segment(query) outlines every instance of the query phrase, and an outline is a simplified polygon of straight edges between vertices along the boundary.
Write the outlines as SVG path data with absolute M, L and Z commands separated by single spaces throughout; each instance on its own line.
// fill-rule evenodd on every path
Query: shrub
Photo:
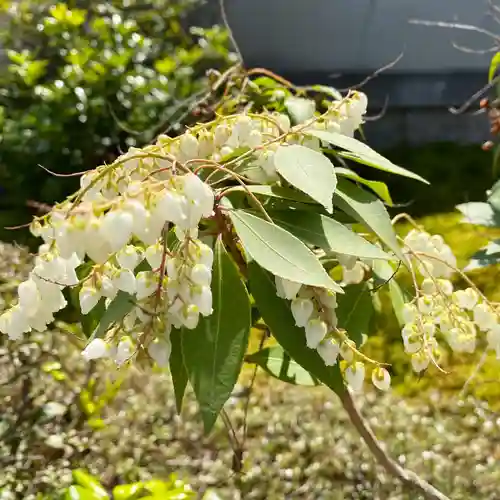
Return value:
M 191 96 L 202 91 L 206 85 L 205 73 L 207 68 L 225 67 L 232 57 L 227 49 L 227 34 L 219 27 L 186 29 L 186 15 L 199 5 L 199 0 L 124 0 L 102 1 L 89 0 L 60 2 L 20 0 L 0 3 L 6 15 L 6 27 L 0 35 L 9 60 L 7 69 L 0 78 L 0 181 L 3 208 L 19 208 L 29 199 L 49 203 L 62 198 L 75 187 L 75 178 L 57 179 L 41 169 L 39 165 L 60 173 L 78 172 L 114 159 L 119 152 L 132 145 L 144 145 L 169 125 L 178 125 L 186 108 L 181 105 Z

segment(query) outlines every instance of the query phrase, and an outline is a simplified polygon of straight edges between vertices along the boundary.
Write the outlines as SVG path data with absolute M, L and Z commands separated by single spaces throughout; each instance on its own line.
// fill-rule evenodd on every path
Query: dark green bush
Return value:
M 119 151 L 149 142 L 156 135 L 183 119 L 185 101 L 206 89 L 206 69 L 228 66 L 232 57 L 227 48 L 227 35 L 220 27 L 187 29 L 186 17 L 201 0 L 68 0 L 64 2 L 20 0 L 0 3 L 6 19 L 0 40 L 8 58 L 7 67 L 0 77 L 0 181 L 2 210 L 17 209 L 30 199 L 50 203 L 63 197 L 78 181 L 74 178 L 54 178 L 41 169 L 39 165 L 59 173 L 70 173 L 84 170 L 113 159 Z

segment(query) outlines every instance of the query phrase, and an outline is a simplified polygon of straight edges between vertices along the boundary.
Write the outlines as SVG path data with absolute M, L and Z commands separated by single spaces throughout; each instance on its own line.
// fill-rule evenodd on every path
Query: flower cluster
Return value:
M 410 257 L 416 258 L 417 263 L 417 267 L 422 276 L 426 277 L 443 278 L 449 278 L 453 273 L 457 266 L 456 258 L 451 249 L 444 241 L 440 235 L 431 235 L 423 231 L 412 229 L 404 239 L 404 243 L 408 251 Z
M 14 339 L 31 330 L 43 331 L 54 318 L 53 314 L 65 307 L 64 288 L 80 285 L 79 302 L 82 314 L 87 315 L 102 302 L 106 308 L 123 293 L 130 302 L 131 312 L 108 332 L 106 338 L 92 340 L 83 353 L 88 360 L 111 355 L 119 365 L 133 354 L 137 345 L 147 347 L 150 356 L 158 361 L 168 359 L 169 346 L 168 333 L 172 327 L 195 328 L 200 315 L 211 315 L 212 301 L 210 285 L 213 257 L 212 249 L 197 238 L 200 221 L 213 215 L 214 194 L 211 188 L 193 172 L 175 170 L 174 159 L 170 165 L 163 159 L 159 173 L 153 173 L 160 166 L 154 158 L 131 151 L 120 158 L 112 167 L 104 167 L 83 176 L 77 202 L 68 201 L 55 208 L 44 220 L 32 223 L 32 233 L 45 240 L 39 249 L 34 268 L 28 280 L 19 286 L 17 304 L 0 317 L 0 330 Z M 173 241 L 168 247 L 167 238 Z M 86 257 L 90 265 L 84 265 Z
M 456 258 L 440 236 L 432 235 L 413 229 L 404 240 L 409 253 L 424 279 L 417 288 L 417 297 L 410 303 L 405 304 L 402 313 L 405 324 L 402 331 L 405 352 L 411 355 L 411 363 L 415 372 L 420 372 L 426 369 L 431 362 L 438 364 L 442 351 L 439 340 L 444 340 L 452 351 L 459 353 L 471 353 L 475 351 L 479 332 L 485 333 L 488 347 L 500 355 L 500 316 L 497 310 L 475 289 L 471 287 L 463 290 L 454 290 L 453 284 L 448 279 L 456 268 Z
M 237 175 L 241 180 L 271 184 L 279 181 L 273 157 L 278 145 L 298 143 L 320 150 L 320 140 L 307 135 L 307 129 L 332 130 L 350 135 L 361 125 L 366 108 L 366 95 L 354 92 L 346 99 L 333 102 L 329 111 L 321 116 L 312 116 L 303 124 L 292 127 L 288 116 L 276 113 L 246 114 L 220 118 L 211 123 L 195 127 L 178 137 L 159 136 L 155 144 L 140 149 L 132 148 L 113 163 L 88 172 L 81 177 L 80 190 L 72 197 L 57 206 L 46 216 L 35 220 L 31 226 L 32 234 L 43 239 L 33 270 L 28 280 L 19 285 L 19 301 L 0 317 L 0 330 L 15 340 L 31 330 L 42 331 L 54 320 L 54 314 L 67 306 L 64 289 L 77 287 L 81 314 L 86 315 L 98 308 L 109 309 L 115 301 L 127 301 L 128 313 L 91 341 L 82 354 L 88 359 L 111 357 L 120 365 L 140 350 L 161 364 L 167 363 L 170 351 L 169 334 L 171 328 L 196 328 L 200 315 L 207 316 L 212 313 L 211 277 L 213 256 L 211 247 L 206 245 L 199 236 L 199 226 L 214 215 L 215 195 L 210 182 Z M 323 356 L 330 364 L 336 360 L 338 345 L 323 339 L 334 322 L 334 297 L 323 290 L 321 307 L 327 306 L 331 312 L 327 323 L 315 317 L 308 328 L 308 343 L 323 352 Z M 344 283 L 360 282 L 363 272 L 357 262 L 348 261 L 345 267 Z M 314 305 L 309 292 L 293 308 L 304 308 L 302 316 Z
M 337 300 L 335 292 L 322 288 L 313 287 L 290 281 L 276 276 L 275 280 L 278 297 L 291 301 L 291 311 L 297 326 L 305 329 L 306 344 L 308 348 L 315 349 L 323 360 L 326 366 L 333 366 L 337 364 L 340 356 L 347 364 L 344 374 L 346 381 L 353 390 L 358 391 L 362 390 L 365 377 L 365 364 L 359 360 L 359 354 L 353 342 L 347 339 L 338 328 L 338 320 L 336 312 Z M 390 386 L 390 375 L 383 367 L 376 367 L 372 374 L 372 380 L 375 386 L 382 390 L 387 390 Z

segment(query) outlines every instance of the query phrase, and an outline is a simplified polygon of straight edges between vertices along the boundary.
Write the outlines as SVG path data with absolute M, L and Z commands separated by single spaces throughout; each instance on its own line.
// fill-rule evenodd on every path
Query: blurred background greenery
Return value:
M 286 386 L 259 374 L 248 416 L 247 462 L 242 476 L 231 471 L 233 453 L 222 424 L 210 438 L 203 437 L 193 401 L 189 400 L 181 420 L 176 414 L 170 382 L 162 373 L 146 374 L 133 370 L 111 376 L 106 367 L 86 366 L 79 355 L 82 346 L 76 326 L 59 321 L 52 331 L 12 345 L 0 335 L 0 499 L 190 498 L 184 479 L 199 494 L 216 495 L 205 490 L 212 486 L 225 498 L 293 498 L 364 499 L 413 498 L 374 464 L 335 401 L 325 391 Z M 38 203 L 51 204 L 72 192 L 78 178 L 50 176 L 40 165 L 59 174 L 80 172 L 110 161 L 131 145 L 144 145 L 166 129 L 175 134 L 200 117 L 190 106 L 209 89 L 208 68 L 226 69 L 235 62 L 226 31 L 218 26 L 207 29 L 190 27 L 189 17 L 200 0 L 69 0 L 65 2 L 25 0 L 0 2 L 3 18 L 0 37 L 8 61 L 0 75 L 0 241 L 30 242 L 27 231 L 6 231 L 2 227 L 28 222 Z M 491 461 L 500 451 L 494 438 L 500 426 L 498 371 L 495 359 L 488 359 L 465 398 L 458 395 L 479 359 L 455 357 L 447 360 L 448 375 L 432 369 L 421 380 L 410 374 L 401 344 L 399 330 L 392 313 L 386 306 L 375 318 L 376 333 L 368 342 L 368 354 L 391 362 L 396 393 L 382 397 L 367 394 L 365 409 L 375 430 L 395 456 L 456 499 L 495 499 L 500 476 Z M 385 153 L 391 160 L 429 179 L 430 187 L 369 171 L 370 176 L 387 182 L 396 204 L 420 219 L 426 230 L 442 234 L 463 263 L 499 231 L 463 225 L 453 207 L 462 201 L 481 200 L 492 182 L 491 157 L 476 146 L 444 143 L 412 148 L 403 145 Z M 31 259 L 26 249 L 0 242 L 0 293 L 2 308 L 12 300 L 15 284 L 28 273 Z M 245 389 L 249 373 L 245 372 L 229 409 L 236 429 L 244 425 L 246 400 Z M 496 301 L 500 296 L 498 267 L 473 274 L 480 288 Z M 479 478 L 469 472 L 481 465 Z

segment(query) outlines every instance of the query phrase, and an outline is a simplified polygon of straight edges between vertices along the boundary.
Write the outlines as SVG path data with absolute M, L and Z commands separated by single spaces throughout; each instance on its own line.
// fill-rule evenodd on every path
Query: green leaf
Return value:
M 500 52 L 497 52 L 492 58 L 490 64 L 488 75 L 488 82 L 491 83 L 491 82 L 494 78 L 500 64 Z
M 489 243 L 474 254 L 468 264 L 464 269 L 465 272 L 473 271 L 474 270 L 479 269 L 500 263 L 500 240 L 496 240 Z
M 406 302 L 409 302 L 405 294 L 399 285 L 395 278 L 396 270 L 388 262 L 380 261 L 376 261 L 373 266 L 373 270 L 376 276 L 382 281 L 382 285 L 388 282 L 389 290 L 389 294 L 394 312 L 400 326 L 404 326 L 405 322 L 403 318 L 403 308 Z
M 464 216 L 463 222 L 471 224 L 489 227 L 496 227 L 500 226 L 500 213 L 495 212 L 495 211 L 489 203 L 479 202 L 472 202 L 461 204 L 456 207 Z
M 253 194 L 259 196 L 264 196 L 270 198 L 280 199 L 294 201 L 302 203 L 312 204 L 317 206 L 315 201 L 307 195 L 290 188 L 273 185 L 249 185 L 244 188 L 243 186 L 237 186 L 231 187 L 231 191 L 251 192 Z
M 354 181 L 365 185 L 378 195 L 388 206 L 393 206 L 393 202 L 391 197 L 387 186 L 384 182 L 368 180 L 361 177 L 355 172 L 349 169 L 338 167 L 334 169 L 338 175 L 348 178 Z
M 113 500 L 129 500 L 139 498 L 144 496 L 143 494 L 147 492 L 145 488 L 143 483 L 131 483 L 133 484 L 120 485 L 116 486 L 113 490 Z
M 417 174 L 394 164 L 389 160 L 381 155 L 364 143 L 356 139 L 339 133 L 320 130 L 307 130 L 306 133 L 347 151 L 347 153 L 338 153 L 343 157 L 347 158 L 358 163 L 360 163 L 394 174 L 410 178 L 428 184 L 428 182 Z
M 99 482 L 96 478 L 89 474 L 85 471 L 81 469 L 77 469 L 72 471 L 73 480 L 76 484 L 81 486 L 90 491 L 98 498 L 106 499 L 109 498 L 107 493 L 103 486 Z
M 337 301 L 338 305 L 336 310 L 339 327 L 346 330 L 348 336 L 355 341 L 358 346 L 361 344 L 363 334 L 368 336 L 370 323 L 374 310 L 370 291 L 366 282 L 354 285 L 349 285 L 344 288 L 345 294 L 337 297 Z
M 339 179 L 338 188 L 333 199 L 334 204 L 347 213 L 372 230 L 401 260 L 406 261 L 404 256 L 398 243 L 397 238 L 388 213 L 382 202 L 376 196 L 369 192 L 344 179 Z
M 120 290 L 117 295 L 108 306 L 101 318 L 98 326 L 92 334 L 89 340 L 92 340 L 96 338 L 102 338 L 112 325 L 122 320 L 134 307 L 134 300 L 133 296 Z
M 330 278 L 317 258 L 307 247 L 303 242 L 279 226 L 261 219 L 242 210 L 235 210 L 228 213 L 245 250 L 257 263 L 277 276 L 299 283 L 331 289 L 342 293 L 342 288 Z
M 298 145 L 290 145 L 288 146 L 279 146 L 274 156 L 274 162 L 278 173 L 288 182 L 299 190 L 305 193 L 322 205 L 331 214 L 333 210 L 332 199 L 337 183 L 335 172 L 333 165 L 327 157 L 320 153 L 304 146 Z
M 403 316 L 403 310 L 404 306 L 407 301 L 405 295 L 403 291 L 394 277 L 389 280 L 389 289 L 392 306 L 397 319 L 400 326 L 402 327 L 406 324 Z
M 177 329 L 173 329 L 170 335 L 171 347 L 171 352 L 169 366 L 174 388 L 177 412 L 180 414 L 182 409 L 182 404 L 188 380 L 188 374 L 184 362 L 182 351 L 182 346 L 181 337 L 184 333 Z
M 288 301 L 277 297 L 276 290 L 272 276 L 255 262 L 251 262 L 248 267 L 251 292 L 266 324 L 276 339 L 283 348 L 300 366 L 314 377 L 338 394 L 344 393 L 344 386 L 339 366 L 327 367 L 316 350 L 307 348 L 304 329 L 296 326 Z
M 190 381 L 199 404 L 206 433 L 211 430 L 220 411 L 231 394 L 240 373 L 247 346 L 251 324 L 250 299 L 236 267 L 219 238 L 215 247 L 215 258 L 212 284 L 213 302 L 213 315 L 201 318 L 197 328 L 191 331 L 184 329 L 182 333 L 182 351 Z
M 104 498 L 109 498 L 109 496 L 104 497 L 96 495 L 92 490 L 87 489 L 82 486 L 78 485 L 71 485 L 66 491 L 65 496 L 65 500 L 100 500 Z
M 279 345 L 276 345 L 256 352 L 246 357 L 245 362 L 250 363 L 257 364 L 274 377 L 285 382 L 296 385 L 307 386 L 315 386 L 319 384 L 317 380 L 307 371 L 290 357 L 288 353 Z
M 321 248 L 326 252 L 331 252 L 354 256 L 366 259 L 378 259 L 391 260 L 393 258 L 379 247 L 371 243 L 344 225 L 329 217 L 311 212 L 305 212 L 290 210 L 288 211 L 271 211 L 270 214 L 275 223 L 282 227 L 298 238 L 308 244 Z

